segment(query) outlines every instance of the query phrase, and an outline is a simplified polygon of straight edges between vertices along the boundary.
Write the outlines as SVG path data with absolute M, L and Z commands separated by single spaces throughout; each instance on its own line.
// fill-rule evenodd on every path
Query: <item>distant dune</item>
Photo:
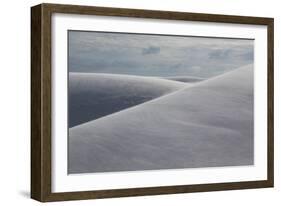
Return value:
M 72 127 L 88 121 L 96 119 L 133 106 L 137 105 L 156 98 L 175 91 L 187 86 L 189 84 L 151 77 L 145 77 L 126 75 L 103 74 L 83 73 L 69 73 L 69 127 Z
M 249 165 L 253 164 L 253 66 L 249 65 L 233 71 L 196 84 L 192 87 L 185 88 L 139 105 L 75 127 L 69 129 L 69 158 L 68 167 L 69 173 L 83 173 L 117 171 L 147 170 L 181 168 Z M 142 91 L 149 90 L 150 86 Z
M 199 82 L 204 80 L 206 79 L 198 77 L 186 76 L 176 76 L 172 77 L 167 77 L 163 79 L 166 79 L 176 81 L 188 83 L 192 83 Z

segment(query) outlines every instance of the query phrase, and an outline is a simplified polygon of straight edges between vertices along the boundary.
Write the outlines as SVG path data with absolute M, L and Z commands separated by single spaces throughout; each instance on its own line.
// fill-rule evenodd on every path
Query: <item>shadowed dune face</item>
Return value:
M 174 77 L 168 77 L 164 79 L 166 79 L 176 81 L 188 83 L 192 83 L 199 82 L 205 80 L 204 78 L 197 77 L 181 76 L 178 76 Z
M 149 77 L 143 77 L 120 75 L 104 74 L 70 73 L 69 76 L 69 127 L 71 127 L 114 113 L 145 102 L 175 91 L 189 85 L 179 82 Z
M 84 124 L 69 129 L 69 152 L 68 173 L 82 173 L 162 169 L 208 167 L 249 165 L 253 164 L 253 66 L 250 65 L 202 82 L 190 87 L 182 89 L 142 104 Z

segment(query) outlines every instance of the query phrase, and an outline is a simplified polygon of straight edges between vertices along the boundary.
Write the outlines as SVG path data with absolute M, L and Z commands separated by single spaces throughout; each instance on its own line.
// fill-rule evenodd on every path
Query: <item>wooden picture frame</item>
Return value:
M 113 8 L 71 5 L 47 4 L 41 4 L 31 8 L 31 198 L 42 202 L 104 198 L 135 196 L 198 192 L 227 190 L 242 189 L 273 187 L 274 177 L 274 146 L 273 142 L 274 130 L 274 93 L 273 50 L 274 22 L 272 18 L 221 15 L 177 12 Z M 195 22 L 209 22 L 239 24 L 250 25 L 262 25 L 267 27 L 267 114 L 267 178 L 263 180 L 199 184 L 162 186 L 118 189 L 96 190 L 83 191 L 55 192 L 52 191 L 52 143 L 51 139 L 52 131 L 51 97 L 52 79 L 51 71 L 52 63 L 52 56 L 51 52 L 52 44 L 51 34 L 52 24 L 51 18 L 54 13 L 106 16 L 136 18 L 190 21 Z

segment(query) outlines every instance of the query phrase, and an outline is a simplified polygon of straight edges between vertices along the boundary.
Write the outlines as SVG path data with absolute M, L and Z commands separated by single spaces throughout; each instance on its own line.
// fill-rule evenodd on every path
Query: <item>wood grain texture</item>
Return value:
M 273 161 L 274 147 L 273 141 L 274 125 L 274 86 L 273 79 L 274 75 L 273 68 L 273 35 L 274 31 L 273 27 L 274 23 L 272 18 L 251 17 L 192 13 L 130 9 L 112 8 L 83 6 L 50 4 L 43 4 L 32 7 L 31 12 L 31 197 L 42 202 L 101 198 L 165 194 L 212 191 L 242 189 L 273 187 L 274 177 L 274 165 Z M 74 192 L 56 193 L 52 193 L 51 188 L 51 117 L 51 35 L 51 17 L 53 13 L 66 13 L 84 15 L 95 15 L 112 16 L 161 19 L 193 21 L 232 23 L 262 25 L 266 25 L 268 29 L 268 138 L 268 179 L 263 181 L 236 182 L 228 183 L 207 184 L 175 186 L 123 189 Z
M 198 13 L 176 12 L 167 11 L 151 10 L 130 9 L 122 8 L 99 7 L 87 6 L 71 5 L 53 4 L 43 4 L 44 7 L 53 12 L 60 13 L 64 13 L 84 15 L 99 15 L 127 17 L 146 18 L 165 19 L 174 20 L 197 21 L 214 22 L 231 23 L 248 24 L 263 25 L 267 25 L 272 18 L 257 17 L 245 16 L 223 15 Z
M 51 192 L 51 14 L 50 10 L 46 9 L 41 5 L 39 5 L 31 8 L 31 83 L 31 197 L 42 202 Z
M 267 171 L 268 175 L 268 180 L 272 186 L 273 188 L 274 184 L 274 20 L 272 19 L 269 23 L 267 27 L 268 27 L 268 31 L 267 35 L 268 41 L 268 55 L 267 82 L 268 86 L 267 90 L 268 94 L 268 101 L 267 99 L 268 105 L 268 120 L 267 118 L 268 124 L 267 140 L 268 142 L 267 155 L 268 155 L 267 159 L 268 165 Z
M 41 21 L 42 23 L 41 14 L 41 6 L 37 6 L 32 8 L 31 15 L 31 197 L 37 200 L 41 200 L 42 198 L 41 194 L 42 188 L 42 170 L 41 166 L 42 164 L 41 159 L 42 155 L 41 150 L 41 83 L 42 85 L 41 78 L 41 63 L 42 59 L 41 52 Z

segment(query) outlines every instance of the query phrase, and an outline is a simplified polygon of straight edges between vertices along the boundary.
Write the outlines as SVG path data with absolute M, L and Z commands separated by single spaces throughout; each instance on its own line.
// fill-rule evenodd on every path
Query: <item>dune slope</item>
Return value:
M 74 127 L 69 130 L 69 152 L 68 173 L 82 173 L 116 171 L 145 170 L 223 166 L 253 165 L 253 66 L 249 65 L 228 73 L 197 84 L 192 87 L 181 90 L 117 113 Z
M 189 85 L 182 83 L 163 79 L 146 77 L 123 75 L 105 74 L 73 73 L 69 73 L 69 127 L 72 127 L 113 113 L 142 103 L 175 91 Z
M 173 76 L 171 77 L 167 77 L 164 79 L 170 80 L 182 82 L 191 83 L 199 82 L 204 80 L 206 79 L 198 77 L 186 76 Z

